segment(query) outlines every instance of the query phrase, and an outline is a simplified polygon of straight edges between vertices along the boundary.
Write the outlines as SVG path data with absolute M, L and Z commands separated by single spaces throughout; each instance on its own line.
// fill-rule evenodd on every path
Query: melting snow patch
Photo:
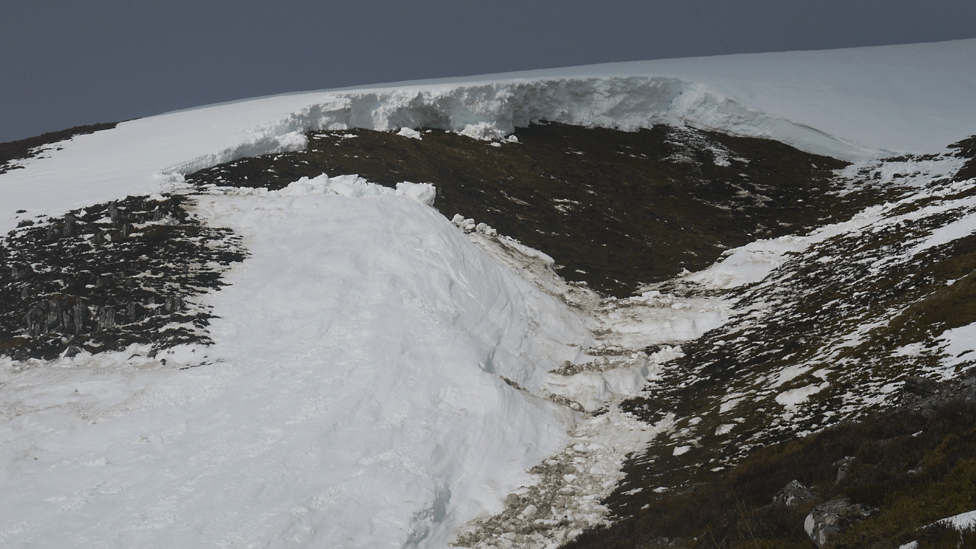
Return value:
M 421 133 L 413 129 L 406 127 L 402 127 L 396 134 L 402 136 L 409 138 L 420 140 L 422 139 Z
M 735 426 L 734 424 L 722 424 L 717 427 L 715 431 L 715 435 L 718 436 L 724 435 L 732 431 Z
M 920 355 L 923 349 L 923 343 L 912 343 L 895 349 L 892 353 L 893 356 L 898 357 L 916 357 Z
M 776 382 L 769 386 L 771 389 L 775 389 L 804 374 L 810 370 L 811 366 L 801 366 L 792 366 L 782 369 L 778 374 Z
M 976 511 L 970 511 L 937 521 L 932 524 L 943 524 L 960 531 L 976 528 Z M 916 549 L 920 544 L 916 541 L 911 542 L 900 546 L 899 549 Z
M 541 549 L 559 546 L 580 534 L 583 530 L 605 524 L 606 508 L 598 502 L 611 493 L 624 474 L 619 470 L 628 455 L 645 447 L 657 434 L 673 428 L 674 418 L 671 414 L 653 427 L 612 406 L 607 413 L 583 419 L 573 431 L 571 441 L 564 451 L 550 457 L 530 471 L 537 477 L 535 483 L 524 486 L 507 497 L 505 511 L 473 521 L 459 529 L 454 545 L 480 549 L 501 548 Z
M 697 284 L 706 289 L 726 290 L 757 282 L 763 279 L 777 267 L 786 261 L 788 253 L 801 251 L 809 245 L 807 239 L 796 236 L 785 236 L 771 240 L 758 240 L 736 249 L 727 251 L 724 259 L 701 271 L 684 276 L 683 280 Z
M 727 395 L 723 398 L 723 402 L 720 406 L 719 413 L 727 413 L 733 409 L 744 399 L 746 395 L 739 393 L 734 393 Z
M 976 323 L 948 330 L 939 338 L 945 345 L 941 351 L 949 356 L 944 365 L 952 367 L 969 362 L 976 361 Z
M 775 397 L 776 402 L 787 408 L 793 408 L 807 400 L 811 396 L 819 392 L 827 387 L 827 382 L 819 385 L 811 385 L 786 391 L 779 394 Z

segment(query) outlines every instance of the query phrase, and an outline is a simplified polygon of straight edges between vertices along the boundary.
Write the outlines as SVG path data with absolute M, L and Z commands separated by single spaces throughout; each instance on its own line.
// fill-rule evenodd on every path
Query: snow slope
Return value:
M 9 362 L 2 367 L 3 417 L 0 443 L 4 496 L 0 509 L 0 543 L 10 547 L 34 544 L 86 547 L 297 546 L 443 546 L 454 528 L 481 511 L 497 511 L 504 496 L 528 480 L 527 469 L 564 446 L 574 419 L 570 411 L 508 385 L 501 375 L 529 389 L 538 388 L 550 365 L 574 359 L 589 336 L 581 321 L 563 305 L 488 258 L 431 207 L 347 176 L 297 184 L 285 194 L 250 193 L 200 197 L 197 213 L 243 234 L 252 256 L 231 278 L 231 287 L 214 295 L 213 347 L 184 349 L 152 359 L 135 347 L 121 355 L 80 357 L 19 372 Z
M 891 151 L 932 152 L 971 134 L 976 122 L 972 99 L 976 94 L 976 39 L 942 43 L 824 51 L 756 54 L 602 65 L 283 95 L 198 108 L 122 123 L 115 129 L 80 137 L 25 164 L 27 168 L 0 175 L 0 232 L 13 227 L 16 209 L 28 210 L 23 216 L 54 213 L 127 194 L 149 194 L 177 175 L 240 157 L 304 146 L 303 130 L 351 127 L 382 129 L 424 126 L 457 131 L 484 138 L 497 137 L 538 119 L 633 129 L 659 123 L 681 123 L 745 135 L 777 139 L 803 149 L 849 159 L 861 159 Z

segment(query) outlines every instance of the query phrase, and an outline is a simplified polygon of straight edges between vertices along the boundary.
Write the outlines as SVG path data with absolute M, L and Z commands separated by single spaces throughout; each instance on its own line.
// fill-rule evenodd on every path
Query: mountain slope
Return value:
M 972 139 L 945 147 L 976 129 L 958 104 L 973 96 L 972 41 L 930 45 L 655 62 L 269 98 L 174 113 L 59 142 L 0 176 L 7 235 L 0 244 L 3 488 L 2 542 L 104 546 L 213 544 L 287 546 L 551 546 L 604 522 L 607 511 L 627 525 L 650 519 L 663 500 L 705 481 L 716 485 L 755 449 L 901 405 L 934 406 L 965 390 L 972 360 Z M 909 396 L 933 381 L 938 402 Z M 908 147 L 916 154 L 888 158 L 884 150 Z M 689 524 L 669 537 L 703 535 Z M 952 74 L 936 95 L 930 78 Z M 629 544 L 650 542 L 629 530 Z

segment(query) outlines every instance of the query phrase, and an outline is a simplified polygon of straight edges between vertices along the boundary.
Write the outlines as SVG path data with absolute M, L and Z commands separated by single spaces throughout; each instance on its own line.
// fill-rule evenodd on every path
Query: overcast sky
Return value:
M 578 0 L 330 1 L 173 0 L 63 1 L 33 0 L 7 3 L 0 13 L 0 143 L 89 123 L 123 120 L 218 102 L 270 94 L 439 77 L 470 75 L 607 62 L 758 52 L 820 49 L 938 41 L 976 37 L 976 2 L 972 0 L 936 0 L 905 2 L 901 0 L 705 0 L 660 1 Z

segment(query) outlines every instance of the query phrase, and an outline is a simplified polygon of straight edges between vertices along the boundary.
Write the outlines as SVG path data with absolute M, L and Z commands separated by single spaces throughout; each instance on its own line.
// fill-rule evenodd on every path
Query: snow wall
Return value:
M 750 137 L 773 138 L 802 149 L 841 158 L 857 158 L 870 155 L 867 149 L 807 126 L 773 115 L 748 109 L 734 100 L 712 91 L 706 86 L 676 77 L 624 77 L 519 81 L 421 89 L 391 90 L 331 95 L 326 100 L 302 108 L 283 119 L 252 129 L 252 137 L 238 146 L 198 157 L 168 168 L 166 173 L 187 173 L 240 158 L 285 150 L 296 150 L 304 147 L 303 133 L 312 130 L 428 128 L 450 131 L 485 140 L 499 139 L 512 133 L 515 128 L 542 121 L 634 131 L 658 124 L 684 125 Z

